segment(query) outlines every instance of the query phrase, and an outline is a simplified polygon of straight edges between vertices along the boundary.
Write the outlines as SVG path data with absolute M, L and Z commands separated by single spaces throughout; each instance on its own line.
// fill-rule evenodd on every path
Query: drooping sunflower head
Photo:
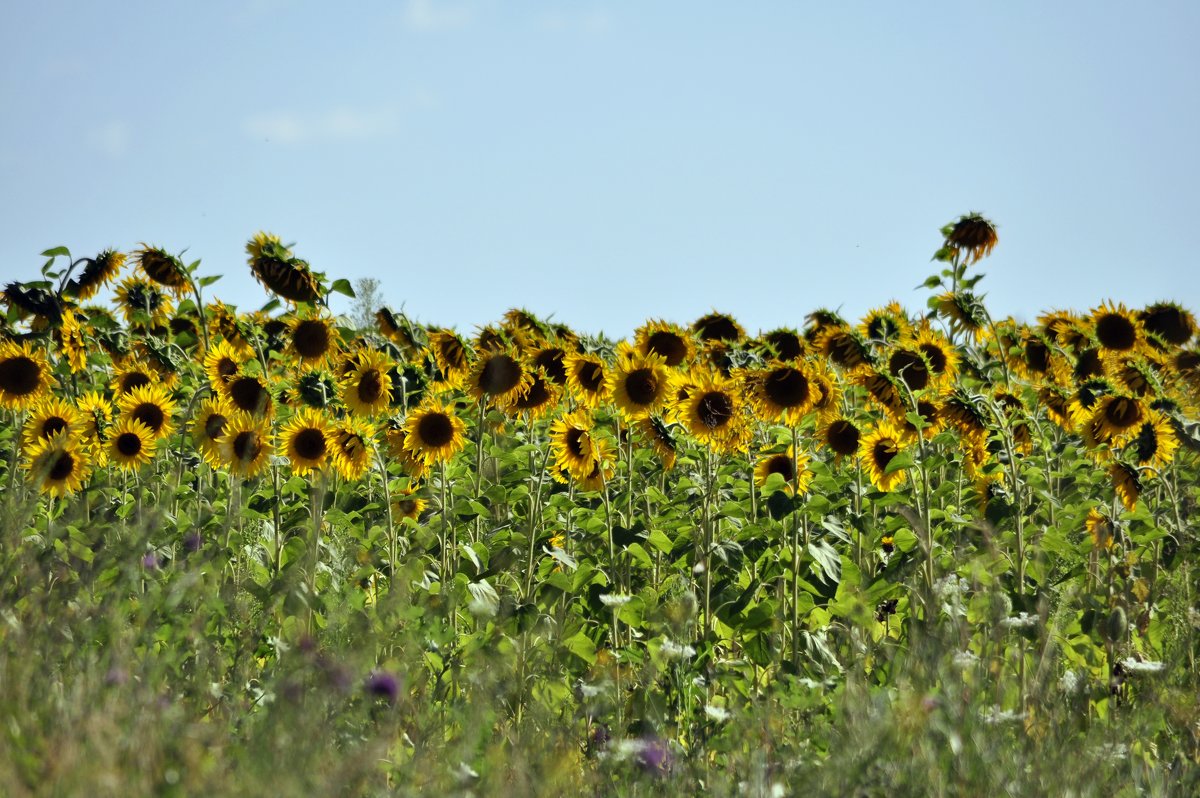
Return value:
M 946 292 L 936 297 L 933 303 L 939 313 L 947 319 L 953 332 L 968 335 L 973 341 L 980 341 L 987 327 L 988 321 L 986 309 L 979 297 L 968 291 Z
M 90 391 L 81 395 L 77 401 L 78 409 L 83 421 L 83 437 L 95 445 L 103 440 L 113 416 L 113 405 L 98 391 Z
M 1139 348 L 1144 342 L 1144 329 L 1140 321 L 1122 304 L 1114 305 L 1106 302 L 1092 312 L 1092 319 L 1096 339 L 1102 349 L 1117 352 L 1130 352 Z
M 1049 340 L 1069 349 L 1074 350 L 1089 344 L 1091 336 L 1090 323 L 1073 311 L 1050 311 L 1037 317 L 1042 331 Z
M 638 422 L 637 428 L 649 442 L 662 463 L 664 470 L 668 471 L 674 468 L 678 454 L 678 443 L 674 434 L 669 426 L 658 416 L 650 416 Z
M 1021 333 L 1020 339 L 1018 344 L 1019 354 L 1014 360 L 1013 364 L 1019 372 L 1027 378 L 1032 380 L 1049 378 L 1053 375 L 1055 367 L 1054 349 L 1045 335 L 1039 331 L 1031 329 L 1024 329 Z
M 742 340 L 746 334 L 744 328 L 730 315 L 714 311 L 696 320 L 692 325 L 692 332 L 706 345 L 718 342 L 734 344 Z
M 265 378 L 251 374 L 240 374 L 232 377 L 223 386 L 218 386 L 221 394 L 234 411 L 242 412 L 259 419 L 269 419 L 275 414 L 276 403 L 269 385 Z
M 1137 468 L 1122 462 L 1115 462 L 1109 468 L 1109 475 L 1115 494 L 1127 511 L 1132 512 L 1136 509 L 1136 505 L 1142 490 L 1141 478 Z
M 808 373 L 814 396 L 813 408 L 817 414 L 818 422 L 823 423 L 837 416 L 840 411 L 840 405 L 843 394 L 843 387 L 825 361 L 807 361 Z
M 218 396 L 206 399 L 202 402 L 192 426 L 193 437 L 204 460 L 215 469 L 221 465 L 220 441 L 224 434 L 228 422 L 234 411 L 222 397 Z
M 1074 431 L 1074 423 L 1070 409 L 1070 395 L 1065 389 L 1052 385 L 1043 385 L 1038 392 L 1039 404 L 1046 409 L 1047 415 L 1051 421 L 1067 432 Z
M 81 438 L 85 429 L 85 420 L 78 410 L 61 398 L 51 396 L 34 405 L 24 428 L 24 438 L 26 446 L 64 432 L 71 438 Z
M 531 379 L 526 391 L 513 399 L 504 406 L 504 411 L 511 414 L 520 414 L 529 419 L 541 418 L 551 412 L 558 403 L 562 393 L 562 388 L 555 384 L 547 375 L 544 369 L 540 367 L 530 368 Z
M 607 384 L 604 363 L 598 355 L 585 353 L 571 353 L 566 357 L 567 379 L 568 388 L 575 400 L 585 406 L 592 408 L 598 407 L 608 401 Z
M 658 355 L 663 359 L 667 367 L 674 368 L 690 364 L 695 359 L 695 342 L 693 336 L 678 326 L 661 320 L 649 320 L 635 331 L 635 345 L 638 351 L 645 355 Z
M 116 296 L 126 323 L 133 325 L 151 327 L 165 324 L 173 308 L 173 302 L 170 296 L 162 291 L 156 284 L 132 274 L 121 282 L 116 291 Z
M 906 471 L 902 467 L 888 474 L 888 467 L 904 448 L 904 434 L 887 421 L 881 423 L 863 439 L 859 454 L 862 465 L 871 481 L 880 491 L 889 492 L 906 479 Z
M 429 345 L 441 376 L 441 382 L 448 387 L 460 387 L 471 370 L 471 353 L 459 336 L 449 329 L 442 329 L 430 335 Z
M 0 407 L 14 411 L 24 410 L 41 400 L 50 390 L 54 383 L 48 360 L 42 350 L 32 348 L 28 341 L 19 344 L 13 341 L 0 341 Z
M 889 373 L 869 368 L 864 368 L 854 372 L 851 376 L 850 382 L 862 388 L 866 393 L 868 398 L 873 402 L 884 412 L 892 416 L 903 415 L 906 411 L 907 405 L 905 398 L 896 382 Z
M 427 400 L 409 416 L 405 424 L 404 446 L 414 458 L 420 458 L 428 465 L 447 462 L 465 446 L 465 423 L 460 419 L 451 406 L 437 399 Z
M 357 481 L 363 477 L 370 465 L 375 441 L 375 428 L 367 419 L 350 416 L 336 423 L 333 428 L 333 466 L 346 481 Z
M 772 358 L 785 362 L 796 362 L 802 360 L 806 351 L 805 341 L 795 330 L 788 328 L 779 328 L 760 335 L 760 349 L 765 349 L 768 360 Z
M 399 461 L 404 471 L 409 476 L 409 483 L 413 484 L 424 478 L 427 468 L 424 458 L 415 456 L 407 446 L 407 428 L 404 424 L 393 419 L 389 419 L 385 437 L 388 452 L 393 459 Z
M 512 308 L 504 313 L 503 328 L 509 332 L 512 338 L 525 344 L 541 343 L 547 340 L 552 334 L 547 324 L 525 308 Z
M 563 415 L 552 423 L 550 433 L 552 451 L 555 456 L 555 468 L 552 473 L 561 481 L 566 482 L 568 476 L 583 480 L 591 473 L 595 452 L 595 441 L 592 435 L 594 421 L 586 410 L 581 409 Z
M 517 342 L 509 330 L 492 326 L 484 326 L 479 329 L 473 341 L 474 347 L 478 352 L 497 352 L 518 348 Z
M 990 254 L 998 242 L 998 235 L 994 224 L 978 213 L 973 212 L 961 217 L 955 222 L 943 228 L 942 233 L 945 238 L 946 246 L 952 249 L 962 257 L 964 263 L 974 263 Z
M 81 373 L 87 369 L 87 342 L 79 314 L 73 308 L 65 308 L 61 320 L 61 324 L 56 333 L 60 352 L 62 357 L 67 363 L 72 372 Z
M 961 388 L 953 391 L 941 404 L 941 415 L 965 438 L 986 440 L 990 432 L 990 421 L 984 397 Z
M 1109 550 L 1115 545 L 1116 531 L 1116 524 L 1097 507 L 1093 507 L 1089 511 L 1085 523 L 1085 530 L 1091 538 L 1096 549 Z
M 294 414 L 280 432 L 282 445 L 291 464 L 293 473 L 303 476 L 311 471 L 319 471 L 324 467 L 332 449 L 332 430 L 330 422 L 323 412 L 309 407 L 304 407 Z
M 763 420 L 795 426 L 813 409 L 820 396 L 820 392 L 803 361 L 787 363 L 777 361 L 759 369 L 747 370 L 739 373 L 757 415 Z
M 392 382 L 390 374 L 393 365 L 390 359 L 383 353 L 375 350 L 363 349 L 354 357 L 346 361 L 347 368 L 340 382 L 340 390 L 343 403 L 355 414 L 365 417 L 375 416 L 385 412 L 390 405 Z
M 67 295 L 75 298 L 82 302 L 90 299 L 117 276 L 126 261 L 126 256 L 122 253 L 109 249 L 100 253 L 94 258 L 85 260 L 84 267 L 77 277 L 73 278 L 68 284 L 65 291 Z
M 279 237 L 260 231 L 247 244 L 248 262 L 254 276 L 266 289 L 294 303 L 314 303 L 321 297 L 320 284 L 307 262 L 293 256 L 290 248 L 283 245 Z
M 849 323 L 835 311 L 825 308 L 820 308 L 806 315 L 806 325 L 803 331 L 803 338 L 811 347 L 825 330 L 831 327 L 850 327 Z
M 61 316 L 62 304 L 57 296 L 45 288 L 28 285 L 15 281 L 7 284 L 0 297 L 9 306 L 16 309 L 19 318 L 25 318 L 31 315 L 35 317 L 34 330 L 40 330 L 50 323 L 56 323 Z
M 921 398 L 917 400 L 915 413 L 921 418 L 922 424 L 920 431 L 921 436 L 927 439 L 931 438 L 947 427 L 947 420 L 941 412 L 941 405 L 935 399 Z M 916 424 L 906 415 L 902 416 L 891 416 L 892 421 L 901 429 L 907 439 L 914 439 L 918 432 Z
M 1174 302 L 1159 302 L 1148 306 L 1137 314 L 1146 331 L 1175 346 L 1186 345 L 1196 333 L 1197 327 L 1196 318 L 1191 312 Z
M 178 257 L 171 255 L 161 248 L 149 246 L 143 243 L 134 254 L 134 260 L 141 273 L 154 283 L 170 291 L 178 297 L 188 290 L 189 280 L 186 269 Z
M 837 416 L 822 425 L 818 431 L 818 442 L 834 453 L 836 462 L 844 458 L 857 456 L 862 440 L 862 432 L 857 424 L 843 416 Z
M 787 450 L 762 457 L 755 466 L 755 482 L 761 488 L 765 488 L 771 475 L 778 474 L 784 481 L 784 490 L 789 494 L 806 495 L 815 476 L 808 468 L 809 458 L 805 452 L 798 453 L 790 445 Z
M 669 378 L 666 361 L 663 357 L 652 352 L 647 355 L 624 344 L 618 354 L 616 365 L 609 373 L 607 389 L 622 416 L 629 420 L 638 420 L 658 411 L 668 398 Z
M 594 438 L 592 444 L 592 456 L 585 475 L 581 476 L 575 476 L 577 488 L 586 491 L 602 491 L 607 483 L 611 481 L 615 472 L 615 453 L 607 441 L 602 438 Z
M 718 452 L 727 454 L 744 450 L 749 442 L 750 432 L 745 416 L 746 403 L 742 392 L 735 382 L 717 373 L 709 371 L 697 374 L 694 380 L 693 387 L 682 407 L 677 408 L 676 413 L 690 434 L 700 442 Z
M 255 477 L 267 464 L 274 448 L 269 427 L 264 419 L 254 417 L 247 413 L 236 411 L 227 421 L 219 446 L 222 463 L 233 475 L 247 479 Z
M 30 445 L 26 455 L 25 465 L 30 482 L 41 492 L 58 497 L 69 496 L 79 491 L 90 476 L 93 465 L 81 441 L 64 430 L 47 437 L 40 439 Z
M 382 306 L 376 312 L 375 318 L 380 333 L 386 338 L 398 346 L 406 358 L 415 358 L 424 346 L 424 337 L 421 331 L 412 324 L 407 317 L 402 314 L 396 314 L 386 306 Z
M 152 460 L 156 452 L 159 438 L 144 423 L 128 416 L 122 416 L 112 429 L 107 442 L 107 456 L 122 471 L 136 471 Z
M 151 384 L 135 388 L 117 399 L 122 415 L 140 422 L 146 426 L 157 439 L 168 438 L 174 430 L 173 415 L 177 404 L 162 385 Z
M 884 307 L 870 310 L 863 318 L 859 326 L 859 331 L 867 340 L 880 343 L 894 343 L 909 333 L 911 326 L 907 314 L 899 302 L 893 301 Z
M 337 352 L 338 340 L 331 320 L 319 315 L 307 317 L 298 316 L 289 322 L 286 329 L 287 351 L 296 358 L 302 366 L 311 367 L 320 365 Z
M 846 325 L 826 325 L 813 340 L 813 347 L 816 352 L 834 365 L 845 370 L 852 370 L 869 365 L 873 362 L 874 357 L 867 342 L 858 331 Z

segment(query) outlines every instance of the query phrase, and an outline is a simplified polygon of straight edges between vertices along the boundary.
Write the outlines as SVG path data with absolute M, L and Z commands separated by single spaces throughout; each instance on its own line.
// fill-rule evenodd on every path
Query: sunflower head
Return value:
M 560 346 L 555 344 L 548 344 L 533 352 L 531 361 L 534 368 L 543 370 L 547 379 L 556 386 L 565 387 L 567 383 L 566 351 Z
M 74 407 L 61 398 L 50 396 L 34 406 L 24 428 L 24 438 L 27 446 L 44 439 L 50 438 L 62 432 L 73 438 L 80 438 L 85 430 L 85 420 L 81 413 Z
M 867 341 L 860 332 L 845 325 L 829 325 L 822 328 L 813 341 L 813 347 L 816 352 L 834 365 L 845 370 L 851 370 L 872 364 L 875 360 Z
M 407 519 L 417 520 L 425 509 L 427 504 L 426 500 L 417 493 L 415 488 L 409 487 L 402 491 L 393 498 L 392 509 L 393 517 L 398 520 Z
M 59 497 L 69 496 L 79 491 L 90 477 L 92 465 L 86 449 L 78 438 L 63 430 L 33 443 L 27 451 L 25 465 L 30 482 L 34 484 L 40 492 Z
M 595 456 L 595 440 L 592 435 L 594 423 L 589 413 L 582 409 L 565 414 L 551 424 L 550 434 L 552 451 L 555 456 L 555 468 L 552 473 L 561 481 L 566 482 L 568 476 L 582 480 L 590 474 Z
M 429 346 L 440 374 L 440 381 L 447 387 L 459 387 L 471 370 L 472 354 L 460 337 L 451 330 L 443 329 L 432 333 L 429 338 Z
M 294 414 L 280 432 L 282 445 L 291 464 L 292 470 L 296 475 L 304 475 L 312 471 L 318 471 L 323 468 L 332 449 L 332 430 L 328 418 L 320 411 L 306 406 Z
M 149 246 L 143 243 L 134 254 L 134 261 L 141 273 L 154 283 L 180 296 L 189 288 L 189 277 L 183 264 L 178 257 L 171 255 L 161 248 Z
M 97 294 L 102 288 L 116 277 L 126 261 L 126 256 L 122 253 L 109 249 L 100 253 L 94 258 L 86 259 L 82 271 L 68 283 L 65 291 L 67 295 L 82 301 L 87 301 Z
M 37 322 L 34 329 L 44 329 L 45 325 L 57 323 L 61 317 L 62 305 L 58 297 L 45 288 L 30 286 L 17 282 L 10 282 L 3 291 L 3 298 L 6 304 L 17 310 L 20 319 L 32 315 Z
M 530 369 L 531 379 L 526 391 L 506 404 L 503 410 L 511 414 L 521 414 L 530 419 L 540 418 L 548 414 L 558 403 L 563 390 L 549 378 L 543 368 L 536 367 Z
M 857 424 L 843 416 L 836 416 L 821 426 L 818 432 L 818 440 L 820 444 L 834 453 L 836 461 L 857 455 L 860 449 L 862 438 L 862 432 Z
M 1123 462 L 1115 462 L 1109 468 L 1109 475 L 1115 494 L 1127 511 L 1132 512 L 1134 511 L 1142 489 L 1141 479 L 1138 469 Z
M 505 347 L 496 349 L 482 349 L 471 373 L 467 386 L 471 395 L 478 400 L 504 407 L 523 395 L 532 381 L 532 374 L 515 349 Z
M 630 420 L 640 420 L 659 410 L 668 397 L 669 387 L 669 375 L 665 358 L 653 352 L 646 354 L 623 343 L 619 351 L 615 367 L 609 372 L 607 389 L 622 416 Z
M 968 291 L 946 292 L 932 299 L 931 304 L 941 315 L 947 319 L 953 332 L 968 335 L 972 340 L 979 341 L 987 328 L 988 318 L 985 306 L 978 296 Z
M 412 452 L 407 446 L 407 426 L 390 418 L 385 433 L 385 439 L 388 451 L 391 457 L 399 461 L 404 471 L 408 476 L 411 485 L 424 478 L 427 468 L 424 458 L 414 456 Z
M 332 453 L 334 469 L 347 481 L 356 481 L 362 478 L 370 466 L 375 438 L 375 428 L 367 419 L 350 416 L 334 424 L 332 437 L 333 449 Z
M 234 411 L 233 415 L 228 419 L 219 443 L 219 449 L 222 463 L 233 475 L 244 478 L 253 478 L 266 466 L 273 451 L 273 445 L 269 428 L 264 420 L 240 411 Z
M 193 438 L 203 458 L 211 466 L 217 469 L 222 463 L 219 445 L 229 421 L 235 412 L 220 395 L 203 400 L 192 425 Z
M 450 406 L 437 399 L 428 399 L 410 415 L 405 424 L 404 446 L 412 458 L 422 460 L 427 465 L 447 462 L 465 446 L 465 424 Z
M 131 274 L 117 287 L 116 296 L 126 323 L 141 327 L 153 327 L 165 324 L 173 308 L 173 302 L 170 296 L 164 292 L 154 283 Z
M 294 317 L 286 325 L 284 334 L 287 342 L 287 350 L 303 367 L 311 367 L 319 365 L 335 354 L 338 344 L 337 334 L 330 319 L 318 315 Z
M 692 325 L 692 332 L 706 345 L 718 342 L 733 344 L 742 340 L 746 334 L 744 328 L 730 315 L 714 311 L 696 320 Z
M 801 495 L 808 493 L 814 476 L 808 468 L 809 458 L 804 452 L 797 454 L 791 446 L 786 451 L 763 456 L 755 467 L 755 482 L 761 488 L 765 488 L 771 475 L 777 474 L 783 479 L 785 491 L 790 494 Z
M 13 341 L 0 341 L 0 407 L 13 411 L 23 410 L 38 402 L 49 393 L 54 381 L 47 358 L 42 350 L 32 348 L 28 341 L 18 344 Z
M 889 422 L 882 422 L 863 439 L 859 453 L 860 461 L 871 482 L 881 491 L 888 492 L 905 480 L 906 471 L 902 468 L 888 472 L 889 466 L 904 448 L 904 434 Z
M 256 418 L 267 419 L 273 417 L 276 409 L 276 403 L 268 382 L 262 377 L 251 374 L 238 374 L 229 379 L 220 389 L 221 394 L 233 410 L 246 413 Z
M 978 213 L 973 212 L 959 218 L 956 222 L 949 224 L 941 230 L 945 240 L 945 245 L 961 257 L 964 263 L 974 263 L 990 254 L 998 242 L 998 238 L 995 225 Z
M 604 363 L 598 355 L 586 353 L 571 353 L 566 356 L 567 382 L 568 388 L 575 400 L 586 407 L 595 408 L 605 403 L 609 397 L 607 390 L 608 382 L 606 376 Z
M 1092 320 L 1096 339 L 1102 350 L 1116 352 L 1131 352 L 1139 348 L 1144 342 L 1144 329 L 1141 322 L 1122 304 L 1113 305 L 1106 301 L 1092 313 Z
M 779 328 L 763 334 L 759 337 L 759 348 L 767 359 L 774 359 L 785 362 L 794 362 L 802 360 L 806 352 L 805 340 L 795 330 L 788 328 Z
M 177 405 L 165 388 L 156 383 L 135 388 L 116 399 L 122 415 L 143 423 L 158 439 L 168 438 L 174 429 L 173 414 Z
M 637 428 L 645 439 L 648 440 L 661 462 L 665 471 L 672 470 L 676 464 L 678 453 L 678 443 L 675 435 L 667 424 L 657 416 L 650 416 L 638 422 Z
M 662 358 L 667 367 L 673 368 L 688 365 L 695 359 L 695 344 L 693 336 L 676 325 L 658 320 L 650 320 L 635 331 L 635 347 L 642 355 L 656 355 Z
M 803 361 L 787 363 L 776 361 L 761 368 L 741 371 L 739 375 L 756 413 L 761 419 L 796 426 L 814 407 L 821 395 L 820 391 Z
M 259 232 L 247 244 L 248 262 L 254 276 L 266 289 L 294 303 L 314 303 L 321 297 L 320 283 L 307 262 L 293 256 L 290 248 L 284 245 L 278 237 L 264 232 Z
M 700 442 L 716 451 L 727 454 L 744 450 L 749 442 L 750 432 L 745 416 L 745 398 L 737 383 L 709 370 L 695 375 L 689 395 L 676 410 L 676 414 L 692 436 Z
M 339 386 L 343 403 L 356 415 L 370 417 L 384 413 L 390 405 L 392 382 L 391 378 L 392 362 L 384 353 L 375 350 L 363 349 L 357 355 L 347 359 L 344 365 L 344 372 Z
M 859 330 L 865 338 L 873 342 L 886 343 L 892 343 L 907 335 L 911 328 L 907 315 L 900 303 L 892 300 L 887 306 L 870 310 L 862 320 L 859 326 Z
M 1196 318 L 1191 312 L 1174 302 L 1159 302 L 1148 306 L 1138 313 L 1138 317 L 1147 332 L 1153 334 L 1169 344 L 1179 346 L 1187 344 L 1196 333 L 1197 327 Z

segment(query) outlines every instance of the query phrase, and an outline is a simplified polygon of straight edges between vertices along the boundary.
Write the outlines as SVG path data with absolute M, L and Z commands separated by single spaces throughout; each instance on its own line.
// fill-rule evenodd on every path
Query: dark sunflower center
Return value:
M 1131 321 L 1118 313 L 1109 313 L 1102 316 L 1096 323 L 1096 337 L 1105 348 L 1121 351 L 1129 350 L 1136 344 L 1136 329 Z
M 229 390 L 231 400 L 240 409 L 255 415 L 263 414 L 269 403 L 269 397 L 265 387 L 261 384 L 257 378 L 248 376 L 239 378 L 231 383 Z
M 910 390 L 921 390 L 927 386 L 929 379 L 929 371 L 923 359 L 916 353 L 904 350 L 894 352 L 889 360 L 889 369 L 893 375 L 903 380 Z
M 875 466 L 881 474 L 885 471 L 888 465 L 895 457 L 898 453 L 898 448 L 893 440 L 884 438 L 876 442 L 872 448 L 872 459 Z
M 122 376 L 119 385 L 119 393 L 124 394 L 142 386 L 149 385 L 152 381 L 150 377 L 146 374 L 141 372 L 132 372 Z
M 768 459 L 766 466 L 766 470 L 767 474 L 780 474 L 785 480 L 789 482 L 795 477 L 796 473 L 794 459 L 786 454 L 777 454 Z
M 411 517 L 416 515 L 417 509 L 417 504 L 415 500 L 409 499 L 403 499 L 397 502 L 397 507 L 402 517 Z
M 227 423 L 226 417 L 217 413 L 212 413 L 205 421 L 204 432 L 207 439 L 215 441 L 221 436 Z
M 1179 353 L 1175 359 L 1175 365 L 1178 370 L 1182 372 L 1194 371 L 1200 368 L 1200 352 L 1195 352 L 1185 351 Z
M 917 411 L 927 425 L 931 425 L 937 422 L 938 410 L 935 404 L 926 400 L 919 400 L 917 403 Z
M 925 356 L 933 373 L 940 375 L 945 372 L 948 366 L 948 359 L 944 350 L 939 346 L 932 344 L 924 344 L 919 347 L 921 351 Z
M 161 430 L 166 419 L 163 409 L 157 404 L 153 402 L 144 402 L 135 407 L 131 414 L 132 418 L 146 425 L 152 432 L 156 433 Z
M 786 361 L 793 361 L 799 359 L 803 353 L 803 346 L 798 335 L 787 331 L 776 331 L 766 335 L 765 339 L 774 349 L 779 358 Z
M 1142 316 L 1143 323 L 1148 330 L 1174 345 L 1181 345 L 1186 343 L 1195 332 L 1193 319 L 1183 309 L 1167 305 L 1153 307 L 1144 312 Z
M 255 430 L 245 430 L 235 435 L 232 445 L 232 450 L 235 457 L 239 462 L 248 463 L 256 459 L 263 447 L 259 436 Z
M 1050 367 L 1050 350 L 1044 343 L 1037 339 L 1033 339 L 1026 343 L 1024 354 L 1025 363 L 1033 371 L 1040 374 L 1047 372 Z
M 366 452 L 362 438 L 358 435 L 354 433 L 343 433 L 338 440 L 338 444 L 343 454 L 355 461 Z
M 522 397 L 519 398 L 515 404 L 518 409 L 526 410 L 538 408 L 550 400 L 551 396 L 549 388 L 545 382 L 539 377 L 535 377 L 534 381 Z
M 55 481 L 61 481 L 69 477 L 73 472 L 75 465 L 75 459 L 69 452 L 60 452 L 54 459 L 50 466 L 48 474 L 49 479 Z
M 1157 433 L 1152 424 L 1146 423 L 1142 427 L 1134 443 L 1134 446 L 1138 462 L 1143 463 L 1151 461 L 1155 456 L 1158 450 L 1158 440 Z
M 564 361 L 564 351 L 558 348 L 549 348 L 539 352 L 535 358 L 535 365 L 542 367 L 551 381 L 557 385 L 565 385 L 567 373 Z
M 321 430 L 313 428 L 307 428 L 298 432 L 293 440 L 294 451 L 302 458 L 308 460 L 316 460 L 326 453 L 326 439 L 324 434 Z
M 855 454 L 858 450 L 860 442 L 860 432 L 854 424 L 844 419 L 840 419 L 831 423 L 826 434 L 826 439 L 829 446 L 836 454 L 846 456 Z
M 809 400 L 810 392 L 810 386 L 809 381 L 803 373 L 796 369 L 790 368 L 782 368 L 771 371 L 763 381 L 763 389 L 770 401 L 778 406 L 788 408 L 804 405 Z
M 292 341 L 296 351 L 302 358 L 317 358 L 322 356 L 328 351 L 331 341 L 329 329 L 323 322 L 315 320 L 308 320 L 298 323 L 292 335 Z
M 1118 398 L 1108 404 L 1104 411 L 1106 420 L 1112 425 L 1120 429 L 1126 429 L 1141 420 L 1140 406 L 1136 401 L 1124 398 Z
M 47 418 L 43 423 L 41 430 L 41 437 L 45 438 L 50 437 L 63 430 L 67 429 L 68 425 L 65 419 L 55 416 Z
M 710 429 L 717 429 L 728 423 L 733 418 L 734 404 L 732 398 L 724 392 L 718 391 L 711 391 L 704 394 L 699 400 L 697 406 L 697 414 L 702 424 Z
M 489 395 L 500 395 L 509 392 L 519 384 L 522 374 L 521 367 L 514 358 L 505 354 L 494 354 L 484 364 L 479 379 L 479 389 Z
M 871 320 L 867 327 L 868 334 L 872 339 L 889 340 L 895 337 L 899 334 L 899 327 L 895 320 L 888 316 L 880 316 Z
M 237 373 L 238 367 L 236 362 L 229 357 L 223 357 L 217 362 L 216 369 L 218 376 L 226 381 Z
M 661 330 L 654 333 L 647 339 L 646 346 L 647 350 L 664 358 L 669 367 L 677 366 L 685 359 L 687 352 L 687 346 L 683 339 L 677 334 L 667 330 Z
M 631 371 L 625 378 L 625 388 L 630 399 L 634 404 L 644 406 L 653 403 L 658 396 L 658 382 L 652 369 L 642 368 Z
M 580 459 L 584 456 L 583 439 L 586 433 L 584 430 L 576 428 L 569 429 L 564 437 L 565 446 L 568 452 L 573 456 Z
M 0 362 L 0 389 L 7 393 L 17 396 L 25 396 L 35 392 L 41 384 L 41 369 L 35 360 L 23 355 L 19 355 Z
M 422 416 L 417 425 L 417 431 L 419 439 L 424 446 L 431 448 L 438 448 L 448 445 L 454 438 L 454 427 L 450 418 L 441 412 L 431 412 Z
M 117 437 L 115 444 L 117 450 L 123 457 L 133 457 L 137 455 L 142 451 L 143 443 L 141 437 L 137 434 L 133 432 L 124 432 Z
M 597 392 L 601 389 L 603 382 L 603 370 L 600 364 L 589 361 L 582 364 L 578 371 L 578 375 L 580 384 L 587 392 Z
M 866 362 L 858 342 L 853 335 L 847 332 L 834 333 L 829 340 L 829 357 L 837 365 L 844 368 L 854 368 Z
M 1082 380 L 1102 375 L 1103 373 L 1103 365 L 1098 352 L 1096 349 L 1087 349 L 1077 355 L 1075 370 L 1075 376 L 1077 380 Z
M 696 331 L 700 338 L 706 341 L 716 340 L 729 341 L 734 341 L 738 339 L 740 332 L 733 319 L 718 315 L 702 318 L 696 325 Z
M 362 373 L 359 380 L 357 388 L 357 393 L 360 400 L 366 404 L 372 404 L 376 402 L 381 398 L 383 391 L 383 382 L 381 373 L 375 369 L 370 369 Z
M 441 342 L 439 350 L 447 366 L 453 369 L 461 369 L 466 367 L 466 356 L 464 347 L 456 340 L 452 338 Z

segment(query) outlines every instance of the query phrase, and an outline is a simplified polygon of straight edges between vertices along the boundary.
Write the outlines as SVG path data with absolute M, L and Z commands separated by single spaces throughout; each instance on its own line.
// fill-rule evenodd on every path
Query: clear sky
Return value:
M 982 285 L 994 314 L 1030 318 L 1051 307 L 1087 309 L 1110 297 L 1135 306 L 1170 297 L 1200 312 L 1200 268 L 1196 254 L 1200 200 L 1200 4 L 1076 2 L 563 2 L 472 0 L 323 3 L 39 0 L 3 3 L 0 20 L 0 279 L 33 279 L 45 248 L 63 244 L 79 255 L 146 242 L 202 259 L 204 272 L 225 275 L 210 291 L 246 309 L 266 301 L 245 265 L 244 243 L 259 228 L 277 233 L 318 269 L 339 277 L 377 276 L 389 303 L 422 321 L 471 329 L 518 305 L 586 330 L 625 336 L 648 316 L 686 322 L 713 308 L 732 313 L 751 330 L 801 325 L 807 311 L 826 305 L 853 317 L 894 298 L 918 309 L 941 225 L 970 210 L 982 211 L 999 225 L 1000 241 Z

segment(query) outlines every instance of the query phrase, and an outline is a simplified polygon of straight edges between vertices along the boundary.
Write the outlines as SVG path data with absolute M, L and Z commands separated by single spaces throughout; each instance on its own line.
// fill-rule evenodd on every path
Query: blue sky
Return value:
M 982 285 L 994 314 L 1030 318 L 1051 307 L 1087 309 L 1110 297 L 1135 306 L 1170 297 L 1200 311 L 1200 279 L 1195 246 L 1200 168 L 1200 5 L 1192 2 L 816 3 L 615 3 L 472 0 L 381 2 L 63 2 L 5 3 L 0 18 L 0 279 L 32 279 L 43 249 L 63 243 L 79 254 L 149 242 L 202 259 L 204 272 L 225 275 L 210 291 L 244 308 L 266 301 L 245 266 L 244 241 L 261 228 L 297 243 L 296 253 L 332 276 L 380 278 L 387 301 L 422 321 L 471 328 L 520 305 L 586 330 L 624 335 L 650 316 L 686 322 L 713 308 L 733 313 L 751 330 L 801 325 L 806 312 L 825 305 L 855 316 L 894 298 L 918 309 L 941 225 L 973 209 L 997 222 L 1001 238 Z

